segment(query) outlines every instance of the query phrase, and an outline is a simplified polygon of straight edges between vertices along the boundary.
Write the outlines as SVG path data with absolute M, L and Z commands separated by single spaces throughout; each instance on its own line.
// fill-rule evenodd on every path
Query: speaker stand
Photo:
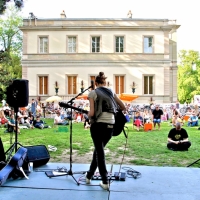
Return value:
M 18 131 L 17 133 L 18 129 L 18 124 L 17 117 L 17 113 L 19 109 L 18 107 L 14 107 L 15 117 L 15 141 L 9 148 L 5 153 L 5 155 L 9 154 L 8 155 L 6 159 L 6 163 L 9 161 L 12 156 L 14 149 L 16 154 L 17 150 L 17 146 L 19 145 L 22 146 L 18 141 Z

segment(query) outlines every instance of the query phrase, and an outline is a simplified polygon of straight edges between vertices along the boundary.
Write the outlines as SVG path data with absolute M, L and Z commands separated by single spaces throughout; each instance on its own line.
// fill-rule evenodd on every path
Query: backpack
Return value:
M 1 124 L 4 124 L 8 122 L 9 121 L 4 118 L 1 118 Z

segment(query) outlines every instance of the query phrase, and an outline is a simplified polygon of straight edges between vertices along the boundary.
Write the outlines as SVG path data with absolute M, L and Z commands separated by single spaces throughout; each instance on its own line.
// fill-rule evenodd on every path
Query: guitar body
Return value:
M 15 169 L 20 169 L 18 168 L 22 167 L 24 161 L 27 154 L 27 149 L 23 147 L 20 147 L 13 157 L 12 157 L 10 161 L 0 172 L 0 186 L 4 184 L 9 176 L 13 171 Z
M 119 111 L 115 114 L 115 122 L 114 127 L 113 136 L 117 136 L 120 135 L 120 134 L 123 130 L 126 122 L 127 122 L 125 115 L 123 114 L 121 110 L 117 110 Z

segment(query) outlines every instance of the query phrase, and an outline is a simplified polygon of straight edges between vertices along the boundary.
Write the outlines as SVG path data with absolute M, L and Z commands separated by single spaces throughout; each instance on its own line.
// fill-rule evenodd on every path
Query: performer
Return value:
M 88 97 L 90 104 L 90 110 L 88 115 L 90 119 L 91 124 L 90 131 L 93 142 L 95 147 L 91 164 L 89 170 L 86 175 L 86 183 L 89 184 L 91 179 L 95 172 L 98 167 L 102 180 L 99 185 L 104 189 L 107 190 L 109 189 L 107 175 L 107 171 L 105 161 L 105 157 L 104 148 L 111 138 L 113 131 L 113 125 L 115 122 L 114 112 L 115 113 L 118 105 L 121 110 L 125 110 L 125 107 L 123 103 L 110 88 L 106 88 L 106 78 L 103 71 L 99 73 L 95 80 L 96 90 L 92 90 L 89 94 Z M 109 97 L 111 94 L 114 98 L 115 102 Z

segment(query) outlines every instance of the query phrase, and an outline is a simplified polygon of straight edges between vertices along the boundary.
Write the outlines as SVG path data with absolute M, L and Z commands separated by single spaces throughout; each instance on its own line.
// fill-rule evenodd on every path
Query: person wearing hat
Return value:
M 161 116 L 163 115 L 163 111 L 160 109 L 158 103 L 152 113 L 152 118 L 154 125 L 154 131 L 157 123 L 158 125 L 158 130 L 160 130 Z
M 186 152 L 191 145 L 191 143 L 188 139 L 188 136 L 187 131 L 183 128 L 182 127 L 182 126 L 180 122 L 177 122 L 175 128 L 172 128 L 169 133 L 168 136 L 168 141 L 167 145 L 168 149 L 176 151 L 182 151 L 186 150 Z
M 188 126 L 198 126 L 198 118 L 196 114 L 194 113 L 196 112 L 192 112 L 192 114 L 188 120 Z

